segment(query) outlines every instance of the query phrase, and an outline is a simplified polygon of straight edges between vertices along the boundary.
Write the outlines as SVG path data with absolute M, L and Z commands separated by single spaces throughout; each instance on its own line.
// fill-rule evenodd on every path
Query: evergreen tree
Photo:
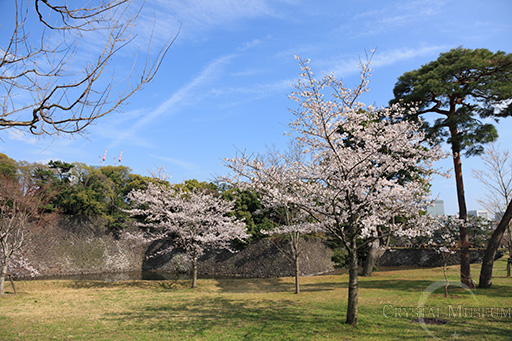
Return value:
M 467 156 L 477 155 L 483 152 L 483 145 L 496 140 L 498 136 L 496 129 L 493 124 L 481 122 L 486 118 L 498 119 L 512 115 L 512 55 L 501 51 L 494 53 L 486 49 L 465 49 L 460 47 L 441 54 L 438 59 L 400 76 L 393 90 L 395 98 L 390 103 L 402 102 L 420 107 L 418 111 L 407 118 L 417 120 L 419 116 L 429 113 L 440 115 L 431 123 L 425 120 L 422 126 L 429 135 L 441 138 L 450 145 L 454 164 L 459 210 L 459 218 L 464 221 L 468 219 L 463 182 L 461 156 L 462 152 Z M 461 282 L 471 288 L 475 287 L 470 272 L 470 259 L 467 227 L 462 223 L 459 230 L 460 236 L 461 260 Z

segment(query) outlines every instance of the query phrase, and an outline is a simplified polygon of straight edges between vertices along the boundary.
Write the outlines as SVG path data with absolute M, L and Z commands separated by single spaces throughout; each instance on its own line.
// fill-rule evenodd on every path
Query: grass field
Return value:
M 252 339 L 291 339 L 295 340 L 310 339 L 419 339 L 435 337 L 442 339 L 512 339 L 512 279 L 505 277 L 506 259 L 496 261 L 492 289 L 476 289 L 472 291 L 450 286 L 450 298 L 445 298 L 442 287 L 428 295 L 425 289 L 443 279 L 442 268 L 377 272 L 370 278 L 360 278 L 359 326 L 351 327 L 344 324 L 346 307 L 348 274 L 301 278 L 302 293 L 295 296 L 293 278 L 199 280 L 198 289 L 189 289 L 189 281 L 137 281 L 115 282 L 55 280 L 17 282 L 19 294 L 0 297 L 0 340 L 23 339 L 37 340 L 46 339 L 136 339 L 143 340 L 166 339 L 171 340 L 190 339 L 223 340 Z M 427 325 L 413 322 L 423 310 L 424 317 L 443 319 L 449 321 L 444 325 Z M 449 279 L 457 282 L 458 266 L 449 267 Z M 480 265 L 473 265 L 472 274 L 477 280 Z

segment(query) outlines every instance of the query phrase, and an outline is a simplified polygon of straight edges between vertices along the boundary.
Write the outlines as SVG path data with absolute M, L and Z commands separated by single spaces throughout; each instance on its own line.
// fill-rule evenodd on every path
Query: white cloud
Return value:
M 438 55 L 441 51 L 445 50 L 449 47 L 445 45 L 436 45 L 432 46 L 425 46 L 417 48 L 406 48 L 390 50 L 386 50 L 381 52 L 377 51 L 372 61 L 372 67 L 378 67 L 385 66 L 395 64 L 402 61 L 413 59 L 419 57 L 431 55 Z
M 448 48 L 446 45 L 435 45 L 433 46 L 424 46 L 416 48 L 405 48 L 386 50 L 381 51 L 377 50 L 374 55 L 370 67 L 375 68 L 392 65 L 404 61 L 420 57 L 432 55 L 437 56 L 442 51 Z M 334 72 L 339 77 L 351 75 L 360 72 L 360 62 L 366 63 L 366 56 L 361 56 L 361 59 L 357 58 L 346 59 L 342 58 L 338 58 L 339 62 L 331 60 L 324 61 L 320 61 L 320 64 L 326 69 L 325 73 Z
M 38 139 L 32 135 L 28 135 L 28 134 L 20 130 L 13 128 L 7 130 L 9 140 L 15 141 L 19 141 L 23 142 L 27 144 L 34 145 L 38 144 Z
M 196 164 L 183 160 L 176 159 L 174 158 L 161 156 L 150 154 L 151 157 L 167 162 L 184 169 L 188 171 L 195 171 L 199 168 Z
M 353 18 L 359 24 L 355 26 L 358 34 L 367 35 L 377 34 L 390 31 L 414 23 L 427 20 L 431 20 L 442 12 L 447 3 L 447 0 L 432 0 L 430 1 L 417 0 L 405 2 L 399 1 L 390 3 L 385 1 L 386 5 L 382 8 L 361 13 Z M 351 26 L 343 26 L 343 31 Z
M 237 56 L 232 54 L 219 57 L 211 62 L 194 78 L 173 94 L 166 100 L 159 105 L 155 109 L 150 111 L 146 114 L 129 128 L 117 135 L 111 146 L 116 146 L 120 143 L 133 141 L 139 131 L 145 126 L 156 120 L 163 115 L 169 116 L 175 114 L 179 108 L 196 99 L 197 99 L 196 93 L 198 89 L 210 83 L 214 79 L 220 76 L 224 66 Z

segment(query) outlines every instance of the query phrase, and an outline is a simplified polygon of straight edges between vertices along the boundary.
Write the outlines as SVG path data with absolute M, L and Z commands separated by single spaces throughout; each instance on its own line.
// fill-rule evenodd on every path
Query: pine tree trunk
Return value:
M 489 241 L 483 258 L 479 282 L 479 288 L 490 288 L 492 285 L 492 276 L 493 266 L 496 254 L 506 229 L 512 218 L 512 200 L 508 205 L 508 206 L 500 222 L 494 231 Z
M 196 288 L 197 286 L 197 257 L 198 256 L 194 255 L 192 261 L 193 268 L 193 272 L 192 277 L 193 275 L 192 282 L 192 288 Z
M 459 229 L 460 238 L 459 242 L 460 250 L 460 267 L 461 283 L 465 285 L 469 288 L 473 288 L 475 287 L 471 277 L 470 268 L 470 263 L 471 259 L 470 255 L 468 233 L 466 225 L 461 225 Z M 467 212 L 463 182 L 462 167 L 459 148 L 452 143 L 452 151 L 456 183 L 459 212 L 459 219 L 465 222 L 467 221 Z M 453 139 L 456 135 L 456 130 L 450 132 Z
M 300 287 L 299 280 L 300 276 L 299 261 L 299 255 L 297 254 L 295 254 L 295 294 L 299 294 L 300 292 Z
M 354 326 L 358 324 L 358 275 L 357 252 L 357 248 L 355 238 L 352 239 L 349 251 L 349 286 L 348 303 L 347 312 L 346 323 Z

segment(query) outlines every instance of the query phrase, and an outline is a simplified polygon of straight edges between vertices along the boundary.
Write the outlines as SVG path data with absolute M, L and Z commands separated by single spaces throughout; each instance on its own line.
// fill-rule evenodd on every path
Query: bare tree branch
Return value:
M 119 51 L 135 43 L 135 29 L 142 7 L 135 4 L 135 0 L 115 0 L 99 3 L 78 1 L 61 3 L 49 0 L 34 0 L 34 10 L 29 4 L 16 0 L 14 22 L 5 28 L 13 30 L 11 36 L 0 45 L 0 129 L 18 128 L 36 135 L 72 134 L 81 132 L 97 119 L 119 109 L 134 94 L 154 78 L 168 50 L 177 36 L 171 37 L 163 44 L 154 57 L 150 57 L 155 26 L 143 52 L 137 52 L 128 70 L 115 68 L 123 63 L 114 62 L 115 57 L 122 58 Z M 40 32 L 35 38 L 31 32 Z M 144 59 L 137 58 L 143 53 Z

